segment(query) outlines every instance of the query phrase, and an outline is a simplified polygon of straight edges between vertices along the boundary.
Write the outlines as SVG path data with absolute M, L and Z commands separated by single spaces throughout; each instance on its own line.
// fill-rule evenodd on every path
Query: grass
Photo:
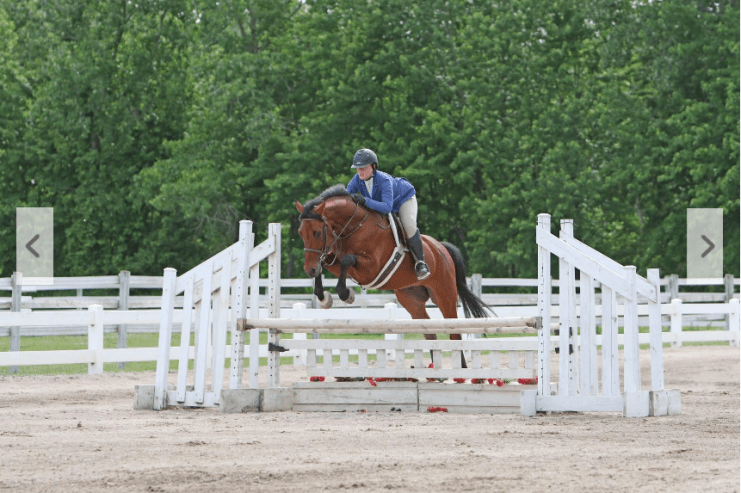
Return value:
M 87 348 L 87 335 L 78 336 L 62 336 L 22 337 L 21 342 L 21 351 L 83 350 Z M 87 364 L 69 364 L 67 365 L 53 365 L 19 366 L 17 375 L 87 374 L 88 370 Z M 155 371 L 157 362 L 128 362 L 122 370 L 117 363 L 105 363 L 104 372 L 132 372 Z M 128 348 L 141 347 L 158 347 L 158 333 L 130 333 L 127 337 Z M 347 338 L 371 340 L 383 340 L 383 334 L 323 334 L 322 339 L 343 339 Z M 104 337 L 104 348 L 117 348 L 117 333 L 107 333 Z M 701 346 L 728 345 L 728 342 L 697 342 L 683 343 L 683 346 Z M 486 338 L 513 337 L 532 337 L 534 334 L 488 334 Z M 705 331 L 720 330 L 716 327 L 685 327 L 682 331 Z M 9 337 L 0 338 L 0 351 L 9 351 Z M 173 334 L 171 342 L 173 346 L 180 346 L 180 334 Z M 419 340 L 423 339 L 422 334 L 408 334 L 404 339 Z M 267 344 L 267 333 L 260 333 L 260 344 Z M 293 357 L 281 358 L 281 364 L 292 364 Z M 9 367 L 0 367 L 0 376 L 9 374 Z M 170 370 L 177 370 L 178 361 L 170 361 Z M 267 358 L 260 358 L 260 366 L 267 366 Z M 648 327 L 642 327 L 638 330 L 642 333 L 649 333 Z M 282 339 L 292 339 L 292 334 L 283 334 Z M 438 339 L 449 340 L 448 335 L 440 335 Z M 649 349 L 649 344 L 642 344 L 640 349 Z M 323 358 L 317 354 L 318 365 L 322 363 Z M 370 354 L 367 359 L 375 361 L 375 355 Z M 350 356 L 350 361 L 357 361 L 357 356 Z M 246 335 L 246 343 L 249 343 L 249 331 Z M 230 344 L 230 334 L 227 334 L 227 344 Z M 601 335 L 601 327 L 597 327 L 597 333 Z M 333 361 L 339 361 L 339 356 L 334 356 Z M 228 357 L 224 367 L 229 367 Z M 662 330 L 667 333 L 670 329 L 666 327 Z M 191 334 L 191 346 L 195 337 Z M 671 343 L 665 343 L 663 347 L 669 347 Z M 623 329 L 619 328 L 619 333 L 623 334 Z M 188 367 L 193 368 L 192 360 Z M 450 352 L 443 355 L 449 356 Z

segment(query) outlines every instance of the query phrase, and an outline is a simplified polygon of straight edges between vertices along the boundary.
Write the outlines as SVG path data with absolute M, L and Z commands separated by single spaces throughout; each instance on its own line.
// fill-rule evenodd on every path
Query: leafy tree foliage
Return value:
M 467 258 L 469 271 L 491 276 L 535 276 L 534 227 L 539 212 L 575 219 L 577 236 L 621 262 L 685 275 L 686 209 L 691 206 L 724 208 L 725 270 L 739 276 L 739 11 L 736 3 L 710 4 L 569 0 L 480 1 L 312 0 L 188 2 L 181 0 L 122 2 L 0 0 L 0 251 L 0 277 L 13 272 L 15 206 L 54 206 L 56 275 L 101 275 L 123 270 L 156 275 L 167 265 L 185 271 L 236 239 L 238 219 L 253 219 L 258 242 L 270 221 L 284 224 L 284 276 L 301 276 L 303 254 L 293 202 L 309 200 L 330 185 L 349 182 L 353 152 L 363 146 L 377 151 L 380 169 L 409 179 L 417 188 L 421 232 L 458 244 Z

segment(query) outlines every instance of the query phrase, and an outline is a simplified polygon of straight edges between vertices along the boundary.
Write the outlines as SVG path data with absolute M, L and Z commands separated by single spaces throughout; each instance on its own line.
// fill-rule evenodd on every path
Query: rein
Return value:
M 353 230 L 343 236 L 343 234 L 352 222 L 356 215 L 359 208 L 359 204 L 355 202 L 355 208 L 351 216 L 343 227 L 340 233 L 335 233 L 327 222 L 326 217 L 322 214 L 321 219 L 305 218 L 302 220 L 321 220 L 324 225 L 322 230 L 323 242 L 322 250 L 308 248 L 304 248 L 304 252 L 309 252 L 316 253 L 320 255 L 319 261 L 321 265 L 333 265 L 337 260 L 340 255 L 339 254 L 335 255 L 335 259 L 329 264 L 325 264 L 326 256 L 332 251 L 339 241 L 350 237 L 361 228 L 370 213 L 367 209 L 365 215 Z M 334 238 L 333 242 L 327 247 L 327 240 L 328 236 L 327 231 L 331 232 Z

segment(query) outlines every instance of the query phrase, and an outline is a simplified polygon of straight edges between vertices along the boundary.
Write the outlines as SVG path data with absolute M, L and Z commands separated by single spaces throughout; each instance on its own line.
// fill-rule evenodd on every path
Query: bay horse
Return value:
M 338 277 L 337 294 L 341 300 L 351 304 L 355 293 L 345 285 L 348 276 L 362 286 L 371 285 L 394 252 L 396 244 L 388 216 L 355 203 L 343 184 L 328 188 L 316 198 L 302 204 L 295 202 L 301 223 L 298 232 L 304 243 L 305 257 L 304 270 L 314 281 L 314 292 L 323 308 L 331 307 L 331 295 L 323 289 L 321 274 L 324 267 Z M 377 289 L 393 290 L 399 302 L 414 319 L 430 319 L 424 304 L 430 299 L 438 306 L 444 318 L 457 318 L 457 301 L 459 297 L 466 317 L 485 318 L 489 316 L 485 303 L 471 292 L 466 284 L 464 259 L 459 249 L 450 243 L 438 241 L 430 236 L 422 235 L 425 259 L 432 275 L 421 281 L 417 279 L 411 254 L 407 254 L 392 277 Z M 461 334 L 450 334 L 450 340 L 461 340 Z M 437 339 L 435 334 L 424 334 L 427 340 Z M 462 368 L 467 366 L 461 352 Z

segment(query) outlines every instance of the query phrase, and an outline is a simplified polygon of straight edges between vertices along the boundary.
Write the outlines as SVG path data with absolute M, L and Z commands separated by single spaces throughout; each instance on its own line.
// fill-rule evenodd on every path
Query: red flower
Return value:
M 321 376 L 314 376 L 310 377 L 310 379 L 311 382 L 321 382 L 325 381 L 325 377 Z
M 458 384 L 461 384 L 466 382 L 466 379 L 464 378 L 456 378 L 452 379 Z
M 427 411 L 431 413 L 440 412 L 448 412 L 447 408 L 439 407 L 433 407 L 431 406 L 427 408 Z

